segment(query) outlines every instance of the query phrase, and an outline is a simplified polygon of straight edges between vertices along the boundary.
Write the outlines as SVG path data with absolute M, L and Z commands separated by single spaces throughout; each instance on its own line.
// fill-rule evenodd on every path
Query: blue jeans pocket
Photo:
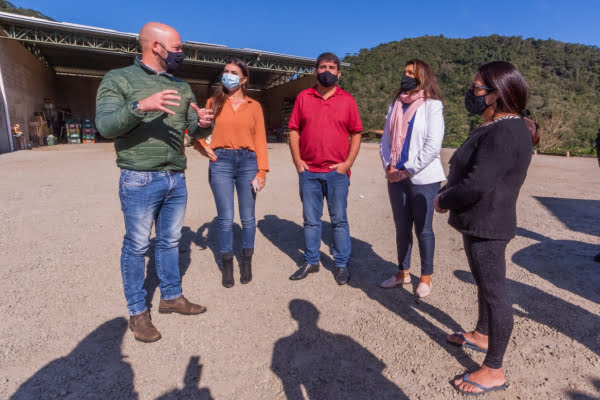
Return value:
M 123 170 L 121 173 L 121 177 L 120 182 L 122 185 L 140 187 L 148 185 L 152 180 L 152 172 Z

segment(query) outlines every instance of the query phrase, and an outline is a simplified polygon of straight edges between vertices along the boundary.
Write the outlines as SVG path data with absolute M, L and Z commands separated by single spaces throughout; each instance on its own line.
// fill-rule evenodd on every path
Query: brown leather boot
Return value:
M 169 313 L 177 313 L 185 315 L 195 315 L 203 313 L 208 309 L 203 306 L 189 302 L 183 295 L 179 297 L 171 300 L 165 300 L 161 299 L 159 305 L 159 312 L 164 314 Z
M 134 316 L 130 316 L 129 326 L 136 340 L 147 343 L 154 342 L 160 339 L 161 335 L 157 329 L 156 329 L 151 320 L 151 316 L 149 310 L 147 310 L 142 313 Z

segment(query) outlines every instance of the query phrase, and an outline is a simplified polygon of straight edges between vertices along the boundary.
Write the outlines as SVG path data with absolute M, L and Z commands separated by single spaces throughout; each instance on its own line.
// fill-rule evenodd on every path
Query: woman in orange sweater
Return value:
M 265 186 L 268 169 L 268 162 L 266 136 L 263 112 L 260 103 L 247 96 L 249 72 L 245 63 L 237 58 L 227 62 L 223 71 L 222 84 L 208 101 L 206 107 L 212 109 L 215 115 L 213 132 L 209 140 L 202 140 L 195 143 L 195 148 L 210 159 L 209 170 L 209 181 L 215 200 L 218 214 L 217 218 L 218 238 L 223 266 L 222 285 L 228 288 L 234 286 L 233 269 L 233 232 L 232 228 L 234 215 L 234 187 L 237 192 L 242 229 L 242 262 L 240 266 L 240 283 L 245 284 L 252 280 L 251 264 L 256 230 L 255 213 L 255 205 L 256 193 Z

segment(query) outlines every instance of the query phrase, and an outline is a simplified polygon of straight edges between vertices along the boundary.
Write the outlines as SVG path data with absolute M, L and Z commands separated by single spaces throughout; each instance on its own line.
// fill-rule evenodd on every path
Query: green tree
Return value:
M 600 51 L 597 47 L 528 38 L 493 35 L 486 37 L 476 37 L 469 39 L 449 39 L 442 36 L 427 36 L 386 43 L 370 49 L 361 49 L 357 54 L 347 55 L 344 60 L 352 65 L 343 72 L 340 84 L 356 98 L 366 130 L 383 130 L 386 112 L 398 89 L 406 60 L 419 57 L 429 63 L 435 72 L 444 97 L 444 111 L 446 127 L 445 145 L 455 145 L 463 141 L 471 130 L 479 124 L 479 117 L 469 116 L 464 108 L 464 93 L 470 84 L 478 66 L 488 61 L 507 61 L 513 63 L 523 74 L 529 85 L 530 93 L 528 106 L 534 119 L 543 126 L 548 124 L 548 118 L 559 113 L 564 117 L 564 126 L 561 130 L 561 149 L 579 149 L 586 153 L 592 151 L 594 138 L 600 126 Z
M 53 22 L 53 19 L 35 10 L 18 7 L 8 1 L 4 0 L 0 0 L 0 11 L 5 12 L 28 16 L 35 17 L 43 19 L 52 20 Z

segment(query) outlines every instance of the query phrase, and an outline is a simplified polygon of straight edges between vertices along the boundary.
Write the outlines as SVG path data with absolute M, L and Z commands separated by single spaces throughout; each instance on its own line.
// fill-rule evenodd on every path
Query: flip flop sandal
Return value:
M 464 332 L 457 332 L 452 334 L 452 336 L 456 336 L 457 337 L 464 341 L 465 342 L 461 344 L 453 342 L 449 340 L 447 340 L 447 342 L 455 346 L 468 348 L 479 352 L 486 353 L 487 353 L 487 349 L 484 349 L 476 345 L 464 337 Z
M 453 383 L 452 384 L 455 389 L 461 393 L 466 395 L 475 396 L 481 395 L 490 392 L 495 391 L 506 390 L 508 387 L 508 382 L 502 385 L 489 388 L 472 381 L 468 380 L 469 373 L 465 373 L 462 378 L 463 382 L 467 383 L 476 387 L 482 390 L 481 392 L 468 392 L 460 389 L 458 386 Z

